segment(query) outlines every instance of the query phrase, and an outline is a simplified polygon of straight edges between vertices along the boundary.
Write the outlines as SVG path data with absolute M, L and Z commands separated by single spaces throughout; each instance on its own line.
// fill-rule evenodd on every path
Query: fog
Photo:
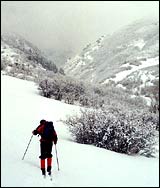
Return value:
M 123 26 L 127 25 L 136 20 L 147 17 L 154 17 L 158 19 L 159 13 L 159 1 L 1 1 L 1 29 L 2 33 L 11 32 L 15 32 L 25 37 L 25 38 L 33 43 L 42 50 L 45 49 L 70 50 L 76 52 L 80 52 L 82 48 L 86 46 L 88 43 L 96 41 L 101 35 L 105 35 L 110 34 Z

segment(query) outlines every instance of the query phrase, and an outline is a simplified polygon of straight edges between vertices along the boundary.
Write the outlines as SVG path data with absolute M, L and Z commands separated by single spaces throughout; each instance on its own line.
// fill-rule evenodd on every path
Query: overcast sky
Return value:
M 146 17 L 156 17 L 158 20 L 159 12 L 159 1 L 1 1 L 1 21 L 2 33 L 9 31 L 11 32 L 13 31 L 20 34 L 29 40 L 42 49 L 49 48 L 55 48 L 59 50 L 63 50 L 70 49 L 75 51 L 79 51 L 89 43 L 95 41 L 102 35 L 110 34 L 123 26 L 131 23 L 132 21 Z

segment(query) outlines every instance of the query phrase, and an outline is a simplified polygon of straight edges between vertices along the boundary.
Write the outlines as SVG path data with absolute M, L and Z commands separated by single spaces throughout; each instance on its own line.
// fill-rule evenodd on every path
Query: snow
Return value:
M 133 46 L 138 47 L 141 51 L 142 49 L 145 45 L 145 43 L 143 39 L 138 39 L 140 40 L 137 40 L 133 42 Z
M 1 147 L 1 186 L 4 187 L 81 187 L 127 187 L 159 187 L 159 158 L 148 158 L 141 156 L 129 156 L 93 146 L 81 144 L 74 142 L 65 124 L 62 123 L 61 119 L 66 119 L 68 115 L 79 114 L 80 109 L 78 106 L 70 105 L 51 99 L 45 98 L 39 95 L 35 83 L 7 76 L 1 74 L 1 103 Z M 58 135 L 58 142 L 56 146 L 60 170 L 58 171 L 57 163 L 56 159 L 55 146 L 53 146 L 53 181 L 50 181 L 48 177 L 45 179 L 41 176 L 39 156 L 39 137 L 35 136 L 32 139 L 24 159 L 23 161 L 22 158 L 32 135 L 32 131 L 38 126 L 39 122 L 42 118 L 53 121 Z
M 86 59 L 90 59 L 88 60 L 93 61 L 93 58 L 90 54 L 89 56 L 90 52 L 86 52 L 84 55 L 85 60 Z
M 83 66 L 85 66 L 89 60 L 89 63 L 93 63 L 94 58 L 93 58 L 92 54 L 93 52 L 98 50 L 101 46 L 102 41 L 103 41 L 105 36 L 101 36 L 98 40 L 98 42 L 96 41 L 93 45 L 89 44 L 85 49 L 86 50 L 87 48 L 87 52 L 83 53 L 83 55 L 81 56 L 77 55 L 72 59 L 68 59 L 66 62 L 66 64 L 64 68 L 65 70 L 65 72 L 67 72 L 71 74 L 73 71 L 73 73 L 77 71 L 77 70 Z M 86 71 L 88 70 L 83 70 Z
M 152 101 L 150 97 L 142 96 L 140 97 L 144 98 L 148 106 L 151 106 Z
M 143 72 L 143 74 L 140 70 L 139 74 L 141 75 L 141 78 L 143 82 L 144 83 L 150 80 L 151 81 L 156 79 L 156 77 L 150 73 L 146 71 Z M 151 82 L 150 83 L 152 86 Z
M 93 57 L 89 55 L 88 54 L 87 58 L 92 61 L 93 61 Z
M 145 100 L 147 105 L 150 106 L 151 106 L 152 101 L 150 97 L 148 97 L 141 95 L 141 97 Z M 137 95 L 131 95 L 131 98 L 133 98 L 137 97 Z M 156 153 L 156 155 L 157 155 L 157 154 Z
M 66 69 L 70 70 L 69 71 L 69 72 L 73 72 L 77 69 L 82 65 L 85 65 L 85 62 L 80 59 L 82 58 L 78 55 L 76 55 L 76 57 L 72 60 L 67 60 Z
M 7 66 L 6 69 L 7 72 L 9 72 L 13 69 L 12 68 L 11 66 Z
M 106 79 L 103 83 L 103 84 L 108 83 L 109 80 L 112 80 L 116 82 L 120 81 L 127 77 L 127 76 L 133 72 L 134 72 L 141 69 L 152 66 L 160 64 L 159 63 L 159 56 L 154 58 L 149 58 L 145 61 L 141 61 L 141 65 L 137 66 L 133 65 L 129 65 L 133 68 L 132 69 L 123 71 L 116 74 L 115 77 L 116 78 L 110 79 Z M 122 65 L 122 66 L 126 66 L 124 65 L 126 64 Z
M 125 90 L 127 88 L 125 87 L 121 84 L 117 84 L 116 88 L 117 87 L 119 87 Z
M 98 50 L 99 48 L 97 44 L 96 46 L 92 47 L 92 51 Z
M 14 52 L 14 50 L 7 45 L 3 45 L 2 43 L 1 48 L 1 52 L 3 52 L 2 55 L 3 59 L 4 57 L 7 58 L 7 59 L 11 64 L 15 64 L 14 63 L 15 58 L 19 55 L 18 54 Z

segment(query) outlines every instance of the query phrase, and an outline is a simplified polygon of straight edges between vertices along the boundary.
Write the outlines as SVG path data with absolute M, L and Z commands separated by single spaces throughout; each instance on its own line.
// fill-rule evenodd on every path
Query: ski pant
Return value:
M 45 160 L 47 157 L 47 171 L 49 172 L 51 170 L 52 162 L 52 153 L 51 155 L 53 143 L 51 142 L 43 142 L 42 140 L 40 146 L 41 154 L 39 158 L 41 159 L 40 161 L 41 169 L 44 174 L 45 170 Z
M 41 141 L 40 146 L 40 148 L 41 154 L 39 158 L 41 159 L 52 158 L 52 153 L 51 155 L 52 151 L 52 148 L 53 144 L 54 143 L 50 142 Z

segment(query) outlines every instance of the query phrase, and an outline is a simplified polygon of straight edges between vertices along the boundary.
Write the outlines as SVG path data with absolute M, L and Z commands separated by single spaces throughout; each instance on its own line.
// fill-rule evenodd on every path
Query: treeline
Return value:
M 99 85 L 94 85 L 94 86 L 88 83 L 85 83 L 69 77 L 60 75 L 56 75 L 49 78 L 44 79 L 39 81 L 39 90 L 41 95 L 45 97 L 52 98 L 58 100 L 63 101 L 69 104 L 74 104 L 87 107 L 93 107 L 97 109 L 105 106 L 106 105 L 118 105 L 122 103 L 121 107 L 122 106 L 129 108 L 143 108 L 141 109 L 147 108 L 143 99 L 139 97 L 131 98 L 129 94 L 125 92 L 120 88 L 112 87 L 113 86 L 107 87 L 103 87 Z

